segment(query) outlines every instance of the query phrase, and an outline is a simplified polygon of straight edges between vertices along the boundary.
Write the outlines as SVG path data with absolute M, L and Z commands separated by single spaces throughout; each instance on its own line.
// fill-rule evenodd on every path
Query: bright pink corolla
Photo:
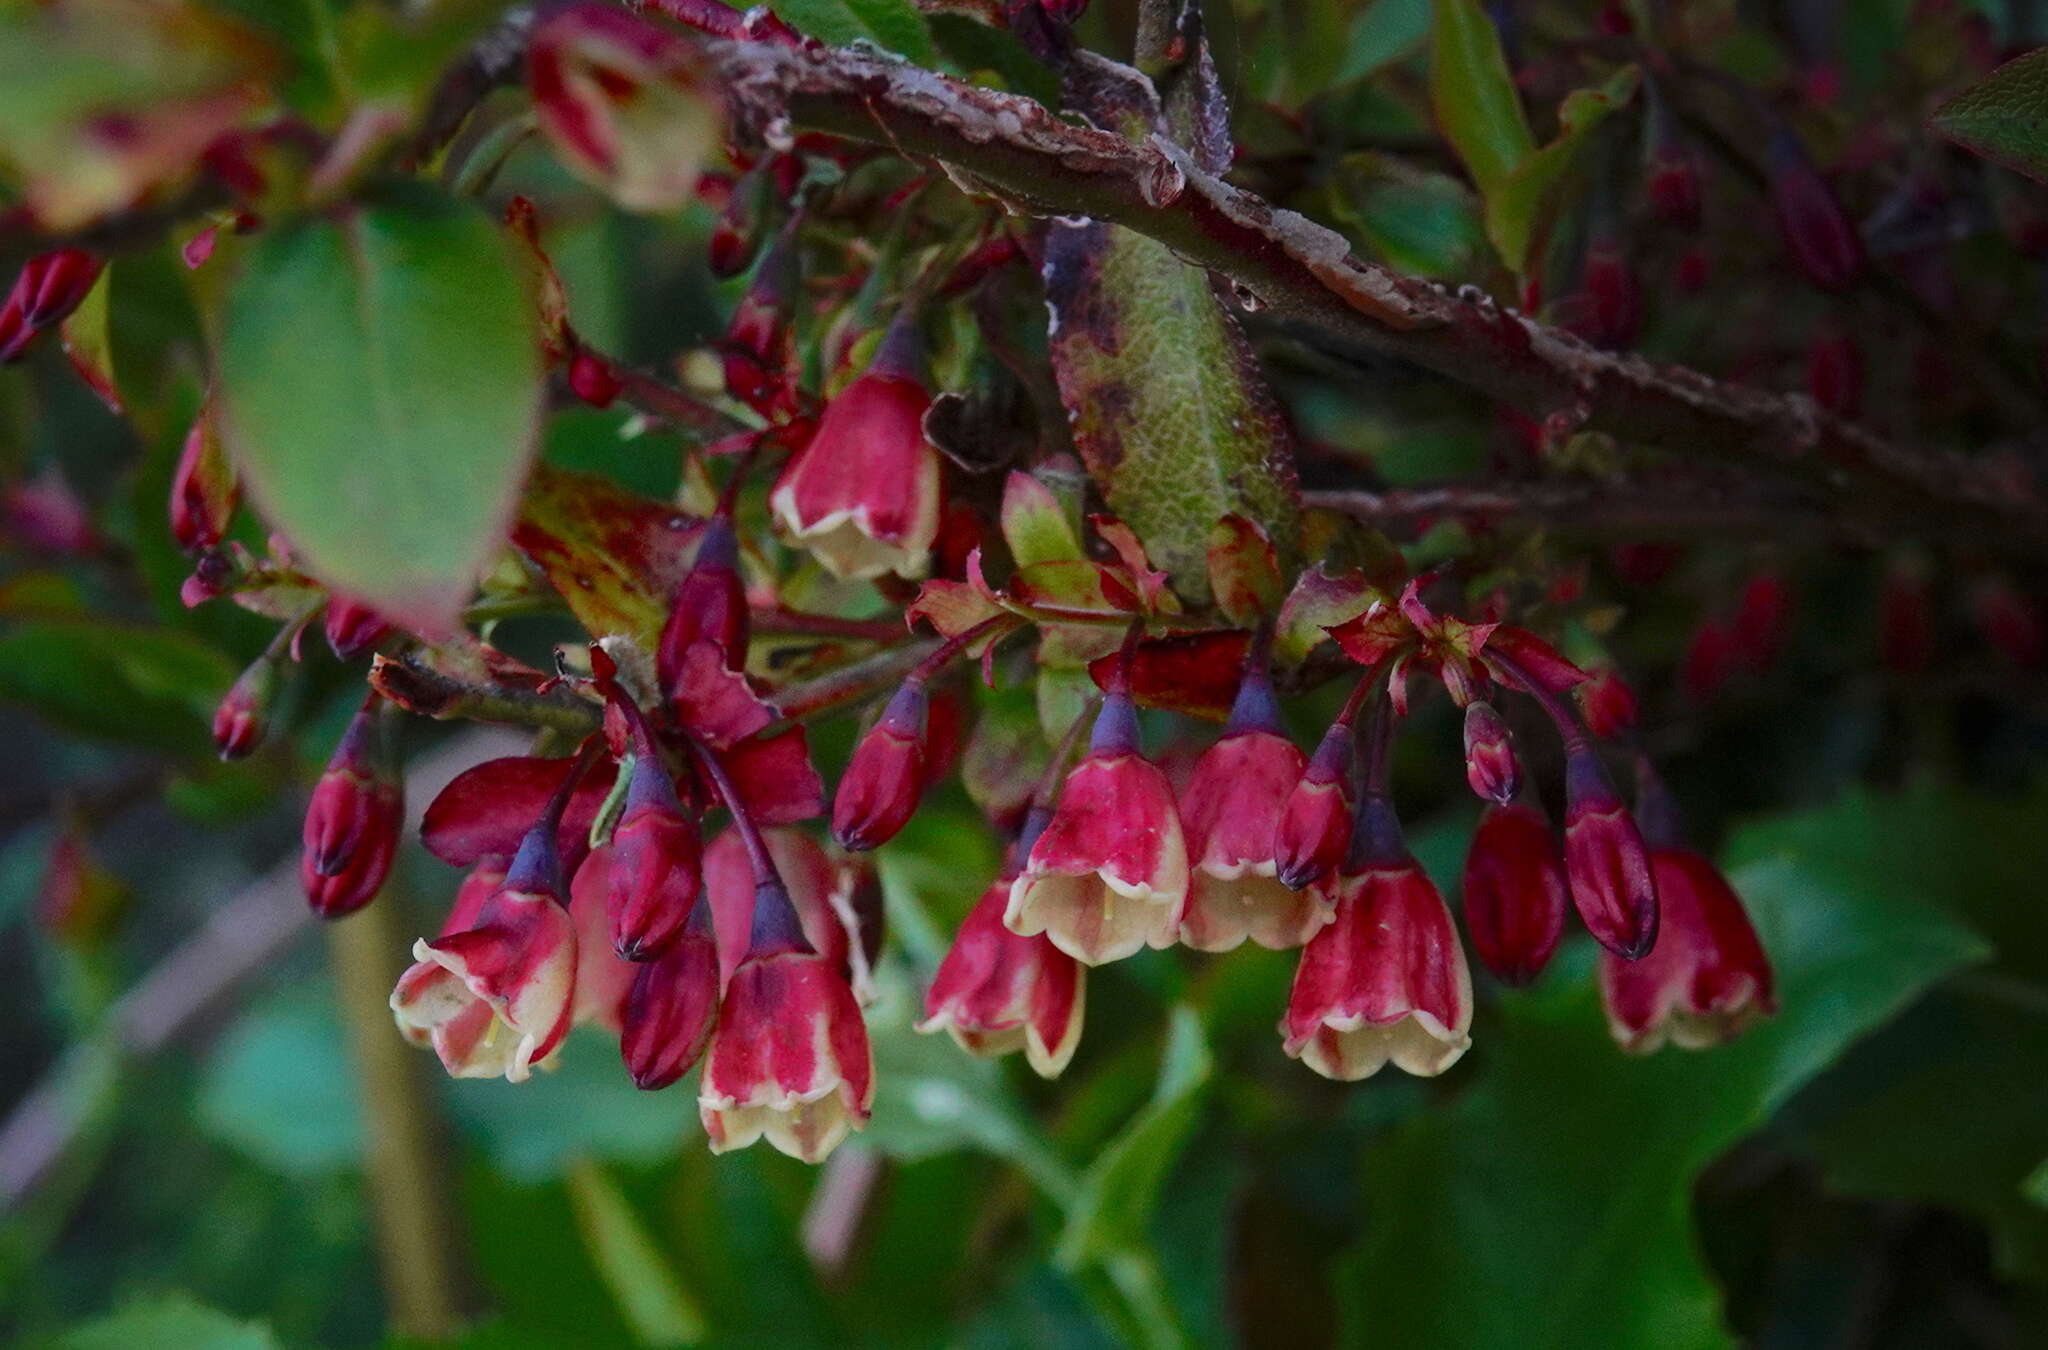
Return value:
M 1568 905 L 1568 888 L 1551 828 L 1538 809 L 1517 803 L 1488 806 L 1474 834 L 1463 869 L 1462 894 L 1467 931 L 1481 963 L 1506 985 L 1526 985 L 1546 967 L 1562 936 Z
M 975 1055 L 998 1056 L 1022 1049 L 1031 1068 L 1042 1077 L 1053 1078 L 1065 1068 L 1078 1044 L 1085 1018 L 1085 968 L 1043 935 L 1019 936 L 1003 925 L 1009 885 L 1001 879 L 990 886 L 962 924 L 926 995 L 919 1032 L 947 1031 L 962 1048 Z
M 808 834 L 793 828 L 772 828 L 760 832 L 785 888 L 783 892 L 797 913 L 806 945 L 866 994 L 866 965 L 856 962 L 854 897 L 858 888 L 860 869 L 842 856 L 835 857 Z M 730 828 L 707 843 L 703 858 L 704 893 L 711 906 L 721 966 L 721 983 L 729 983 L 738 964 L 749 949 L 757 895 L 753 871 L 739 831 Z
M 1706 858 L 1687 850 L 1660 848 L 1650 855 L 1663 917 L 1656 942 L 1648 955 L 1629 962 L 1603 952 L 1598 977 L 1610 1028 L 1617 1042 L 1630 1052 L 1648 1053 L 1668 1041 L 1683 1048 L 1704 1048 L 1728 1039 L 1756 1019 L 1775 1011 L 1772 969 L 1741 902 L 1723 876 Z
M 1273 950 L 1299 946 L 1329 918 L 1328 900 L 1321 888 L 1292 889 L 1279 879 L 1275 843 L 1283 812 L 1306 767 L 1306 757 L 1280 730 L 1271 685 L 1262 672 L 1247 674 L 1225 733 L 1201 755 L 1181 797 L 1180 812 L 1191 867 L 1188 900 L 1180 925 L 1181 941 L 1198 950 L 1229 951 L 1248 939 Z
M 1188 857 L 1180 818 L 1166 776 L 1139 752 L 1135 710 L 1128 693 L 1110 692 L 1103 701 L 1087 757 L 1068 775 L 1051 820 L 1010 889 L 1004 923 L 1023 937 L 1044 933 L 1057 947 L 1090 966 L 1128 957 L 1147 945 L 1163 949 L 1175 942 L 1189 889 Z
M 1285 885 L 1298 890 L 1332 876 L 1341 865 L 1350 845 L 1353 806 L 1348 782 L 1354 733 L 1351 723 L 1341 721 L 1329 727 L 1302 776 L 1284 801 L 1276 828 L 1274 851 L 1278 878 Z
M 570 887 L 569 911 L 578 939 L 572 1014 L 573 1026 L 595 1025 L 614 1035 L 620 1032 L 628 996 L 640 966 L 621 957 L 612 946 L 608 898 L 612 871 L 616 863 L 616 848 L 608 846 L 591 851 L 576 871 Z
M 1468 1049 L 1472 1002 L 1469 972 L 1452 921 L 1437 888 L 1411 857 L 1371 863 L 1339 875 L 1334 919 L 1305 945 L 1281 1025 L 1284 1051 L 1326 1077 L 1347 1082 L 1368 1077 L 1390 1062 L 1413 1075 L 1433 1076 L 1446 1070 Z
M 886 335 L 869 368 L 832 399 L 810 441 L 785 467 L 770 497 L 773 512 L 795 542 L 811 551 L 827 569 L 840 578 L 871 578 L 891 572 L 910 578 L 923 577 L 939 523 L 941 468 L 938 453 L 925 437 L 922 421 L 933 399 L 921 380 L 918 332 L 912 320 L 899 319 Z
M 355 714 L 314 790 L 303 825 L 301 879 L 308 901 L 321 916 L 332 918 L 352 913 L 373 898 L 389 874 L 402 826 L 403 807 L 401 783 L 388 769 L 378 744 L 377 709 L 374 703 Z
M 869 1118 L 874 1088 L 872 1054 L 859 1007 L 844 976 L 808 947 L 789 898 L 772 880 L 757 887 L 751 949 L 728 983 L 704 1067 L 699 1094 L 700 1115 L 714 1153 L 744 1147 L 763 1137 L 781 1152 L 813 1164 L 820 1161 Z
M 531 831 L 503 881 L 481 902 L 469 927 L 415 943 L 416 964 L 402 976 L 390 1003 L 401 1029 L 414 1039 L 429 1039 L 451 1074 L 460 1077 L 504 1076 L 508 1081 L 521 1082 L 561 1044 L 572 1023 L 578 954 L 575 924 L 561 897 L 560 866 L 548 828 Z

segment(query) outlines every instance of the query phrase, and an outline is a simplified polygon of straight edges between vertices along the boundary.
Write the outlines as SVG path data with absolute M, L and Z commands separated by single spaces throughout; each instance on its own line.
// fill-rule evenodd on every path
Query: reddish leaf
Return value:
M 667 618 L 670 599 L 688 567 L 702 523 L 671 505 L 630 493 L 601 478 L 541 466 L 536 468 L 512 531 L 512 542 L 539 567 L 592 637 L 627 634 L 651 651 Z
M 455 777 L 427 808 L 421 826 L 421 841 L 438 859 L 465 868 L 490 855 L 511 856 L 562 782 L 574 760 L 567 758 L 509 757 L 485 762 Z M 577 786 L 556 835 L 566 873 L 572 874 L 588 850 L 588 835 L 599 808 L 612 787 L 617 765 L 607 761 L 591 766 Z
M 1219 520 L 1209 535 L 1207 559 L 1211 588 L 1216 604 L 1232 622 L 1249 627 L 1274 613 L 1282 603 L 1283 583 L 1275 551 L 1263 528 L 1234 512 Z
M 1170 710 L 1217 721 L 1226 719 L 1234 702 L 1249 635 L 1239 630 L 1178 635 L 1141 641 L 1134 655 L 1132 670 L 1133 694 L 1139 705 Z M 1106 689 L 1120 657 L 1114 653 L 1091 662 L 1089 671 L 1097 686 Z
M 740 742 L 722 751 L 723 763 L 741 799 L 758 825 L 789 824 L 819 815 L 824 809 L 823 784 L 810 760 L 803 726 L 792 726 L 776 733 Z
M 1508 625 L 1498 625 L 1478 648 L 1479 654 L 1496 653 L 1508 657 L 1551 692 L 1561 694 L 1589 679 L 1589 674 L 1566 658 L 1547 642 L 1528 630 Z

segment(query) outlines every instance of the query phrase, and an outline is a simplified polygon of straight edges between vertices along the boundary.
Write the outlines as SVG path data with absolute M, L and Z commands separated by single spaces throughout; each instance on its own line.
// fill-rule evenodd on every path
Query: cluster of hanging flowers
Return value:
M 1629 1050 L 1714 1044 L 1772 1008 L 1771 968 L 1738 899 L 1710 862 L 1683 846 L 1669 795 L 1639 753 L 1634 811 L 1616 787 L 1600 742 L 1631 736 L 1633 697 L 1611 669 L 1588 675 L 1527 629 L 1437 613 L 1414 580 L 1397 596 L 1318 564 L 1284 588 L 1274 549 L 1257 527 L 1232 516 L 1211 539 L 1210 580 L 1224 629 L 1190 617 L 1129 529 L 1097 515 L 1095 554 L 1045 482 L 1012 472 L 1000 511 L 1009 577 L 992 586 L 977 547 L 920 587 L 906 617 L 938 631 L 863 735 L 830 802 L 830 846 L 796 827 L 828 810 L 801 723 L 749 674 L 750 608 L 731 511 L 744 469 L 694 535 L 654 651 L 606 637 L 528 685 L 602 709 L 601 727 L 566 756 L 498 758 L 462 773 L 427 806 L 420 831 L 429 852 L 468 871 L 439 934 L 419 941 L 390 1001 L 399 1029 L 456 1075 L 524 1079 L 552 1062 L 579 1023 L 614 1033 L 625 1070 L 641 1088 L 664 1089 L 698 1068 L 698 1109 L 714 1151 L 758 1141 L 815 1162 L 868 1120 L 876 1083 L 864 1011 L 882 939 L 880 892 L 862 855 L 896 837 L 955 757 L 957 694 L 936 684 L 973 656 L 992 680 L 1001 643 L 1035 628 L 1040 660 L 1085 661 L 1098 687 L 1013 819 L 1006 865 L 974 904 L 928 984 L 919 1026 L 986 1056 L 1020 1051 L 1039 1075 L 1058 1075 L 1081 1041 L 1088 968 L 1174 945 L 1222 953 L 1246 943 L 1301 952 L 1279 1028 L 1284 1052 L 1331 1079 L 1444 1072 L 1470 1047 L 1474 998 L 1466 950 L 1443 896 L 1406 847 L 1392 797 L 1391 751 L 1418 674 L 1435 678 L 1463 710 L 1466 779 L 1486 805 L 1463 870 L 1464 930 L 1479 961 L 1507 986 L 1534 980 L 1555 953 L 1573 909 L 1603 949 L 1598 982 L 1614 1037 Z M 768 499 L 781 531 L 843 577 L 918 576 L 932 569 L 940 466 L 922 428 L 925 393 L 914 322 L 901 318 L 787 458 Z M 306 814 L 302 879 L 314 909 L 335 918 L 367 904 L 389 874 L 404 815 L 388 724 L 418 696 L 393 680 L 404 666 L 381 658 Z M 224 755 L 245 754 L 263 734 L 272 687 L 317 613 L 338 656 L 412 641 L 360 606 L 333 595 L 287 624 L 223 703 L 216 730 Z M 1308 755 L 1283 732 L 1274 647 L 1347 657 L 1355 681 L 1334 722 Z M 1189 683 L 1222 690 L 1228 718 L 1179 786 L 1144 752 L 1139 705 L 1187 706 Z M 171 509 L 205 576 L 235 499 L 201 427 L 189 443 Z M 1539 804 L 1501 707 L 1526 698 L 1557 730 L 1563 766 L 1561 832 Z M 798 403 L 742 361 L 732 378 L 796 420 Z M 481 644 L 471 656 L 512 679 L 522 667 Z

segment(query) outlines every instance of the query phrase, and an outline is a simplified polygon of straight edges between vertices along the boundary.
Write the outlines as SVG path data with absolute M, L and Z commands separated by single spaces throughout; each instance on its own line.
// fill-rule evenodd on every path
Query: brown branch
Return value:
M 1385 531 L 1419 531 L 1446 517 L 1474 524 L 1539 525 L 1568 531 L 1645 538 L 1782 534 L 1801 531 L 1801 536 L 1871 547 L 1882 541 L 1881 529 L 1797 494 L 1758 490 L 1751 484 L 1687 475 L 1675 477 L 1609 480 L 1579 477 L 1484 483 L 1463 482 L 1385 490 L 1310 490 L 1303 493 L 1304 504 L 1341 513 Z
M 1342 236 L 1202 172 L 1184 151 L 1156 137 L 1144 144 L 1062 120 L 1031 99 L 963 84 L 890 58 L 844 49 L 714 41 L 711 45 L 736 116 L 776 135 L 799 129 L 835 134 L 937 161 L 964 187 L 1041 216 L 1086 216 L 1115 223 L 1160 240 L 1185 259 L 1229 279 L 1242 299 L 1454 379 L 1533 415 L 1557 438 L 1583 427 L 1696 458 L 1767 466 L 1906 528 L 1925 529 L 1931 511 L 1946 515 L 1984 546 L 2038 556 L 2048 544 L 2048 511 L 2035 488 L 1994 462 L 1890 442 L 1819 409 L 1810 398 L 1720 383 L 1697 371 L 1595 349 L 1566 333 L 1532 322 L 1471 290 L 1455 293 L 1353 256 Z

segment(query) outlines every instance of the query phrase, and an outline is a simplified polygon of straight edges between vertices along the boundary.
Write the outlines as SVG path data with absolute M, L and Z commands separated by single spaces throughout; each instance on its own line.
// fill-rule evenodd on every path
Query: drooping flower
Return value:
M 1088 755 L 1067 777 L 1049 825 L 1030 850 L 1025 867 L 1012 883 L 1004 923 L 1023 937 L 1044 933 L 1062 950 L 1091 966 L 1123 958 L 1148 945 L 1163 948 L 1174 943 L 1189 891 L 1188 859 L 1181 823 L 1166 776 L 1140 753 L 1135 707 L 1127 690 L 1111 689 L 1097 714 Z
M 378 701 L 373 697 L 352 719 L 314 790 L 304 822 L 301 881 L 310 905 L 323 917 L 336 918 L 353 912 L 373 898 L 387 877 L 396 851 L 403 817 L 402 788 L 378 742 Z
M 758 882 L 750 947 L 727 986 L 705 1063 L 699 1095 L 700 1114 L 714 1153 L 744 1147 L 763 1137 L 778 1150 L 807 1162 L 818 1163 L 851 1132 L 865 1126 L 871 1109 L 874 1086 L 872 1055 L 859 1007 L 844 977 L 808 946 L 791 902 L 778 881 L 767 879 Z
M 1461 890 L 1467 931 L 1481 963 L 1506 985 L 1529 984 L 1547 965 L 1562 936 L 1568 904 L 1568 888 L 1550 826 L 1536 807 L 1517 803 L 1488 806 L 1474 834 L 1464 866 Z
M 657 670 L 665 689 L 673 688 L 683 669 L 686 653 L 701 641 L 716 645 L 726 669 L 737 672 L 745 667 L 750 617 L 739 570 L 738 544 L 730 519 L 722 514 L 711 517 L 700 536 L 692 566 L 679 585 L 657 648 Z
M 831 855 L 812 836 L 794 828 L 771 828 L 759 831 L 783 886 L 783 895 L 795 908 L 805 941 L 812 950 L 861 990 L 863 983 L 854 965 L 851 924 L 858 869 Z M 721 965 L 721 982 L 727 984 L 749 947 L 757 894 L 754 869 L 739 829 L 724 830 L 707 844 L 702 858 L 705 895 L 712 909 Z
M 617 849 L 610 845 L 592 850 L 576 871 L 570 885 L 569 913 L 575 929 L 577 954 L 571 1019 L 574 1026 L 594 1025 L 616 1036 L 621 1030 L 628 996 L 640 965 L 623 958 L 614 948 L 609 910 L 610 875 L 617 864 Z
M 809 444 L 789 461 L 770 496 L 773 512 L 796 543 L 810 550 L 831 573 L 842 578 L 870 578 L 891 572 L 911 578 L 924 576 L 939 520 L 941 466 L 938 453 L 925 437 L 922 421 L 933 399 L 922 381 L 919 333 L 913 319 L 902 317 L 887 332 L 868 369 L 831 400 Z
M 1437 889 L 1406 849 L 1385 799 L 1369 795 L 1363 803 L 1351 860 L 1337 878 L 1334 918 L 1305 945 L 1281 1025 L 1284 1051 L 1326 1077 L 1347 1082 L 1369 1077 L 1389 1062 L 1414 1075 L 1433 1076 L 1450 1067 L 1469 1048 L 1472 1001 L 1469 971 L 1449 913 Z
M 1684 1049 L 1705 1048 L 1729 1039 L 1752 1022 L 1775 1011 L 1772 970 L 1755 931 L 1731 885 L 1707 859 L 1689 850 L 1659 848 L 1650 853 L 1662 918 L 1655 944 L 1647 954 L 1630 962 L 1603 951 L 1598 979 L 1610 1028 L 1617 1042 L 1631 1053 L 1649 1053 L 1668 1041 Z
M 1265 948 L 1280 949 L 1298 946 L 1329 918 L 1328 900 L 1320 888 L 1292 889 L 1279 879 L 1275 844 L 1284 810 L 1305 772 L 1305 756 L 1279 729 L 1278 710 L 1270 681 L 1261 667 L 1247 670 L 1224 734 L 1202 754 L 1182 796 L 1180 810 L 1191 866 L 1188 900 L 1180 926 L 1181 941 L 1198 950 L 1228 951 L 1249 938 Z
M 1031 1068 L 1043 1078 L 1057 1077 L 1071 1058 L 1084 1026 L 1086 968 L 1043 935 L 1021 936 L 1010 931 L 1003 922 L 1009 887 L 1007 878 L 994 882 L 962 923 L 927 992 L 918 1032 L 947 1031 L 964 1050 L 977 1055 L 998 1056 L 1022 1049 Z
M 553 837 L 556 820 L 549 817 L 530 830 L 505 878 L 478 907 L 472 926 L 414 944 L 415 966 L 401 978 L 390 1004 L 402 1028 L 428 1036 L 451 1074 L 461 1077 L 503 1075 L 508 1081 L 521 1082 L 562 1043 L 571 1025 L 577 964 L 576 928 L 562 897 L 561 868 Z

